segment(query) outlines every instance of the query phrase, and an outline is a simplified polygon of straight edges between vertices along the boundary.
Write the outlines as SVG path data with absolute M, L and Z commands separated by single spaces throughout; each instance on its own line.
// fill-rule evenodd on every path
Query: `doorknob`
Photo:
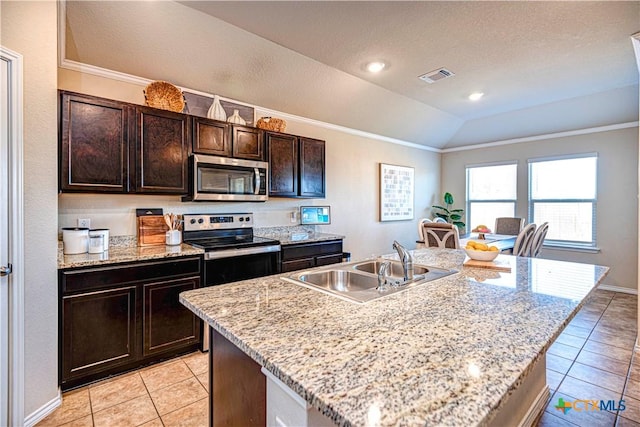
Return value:
M 9 264 L 6 266 L 1 266 L 0 269 L 0 277 L 5 276 L 6 276 L 12 273 L 12 266 L 13 265 Z

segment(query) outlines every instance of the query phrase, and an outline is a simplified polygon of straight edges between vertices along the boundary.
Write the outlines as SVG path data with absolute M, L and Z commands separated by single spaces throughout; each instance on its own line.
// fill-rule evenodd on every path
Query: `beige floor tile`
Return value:
M 614 335 L 614 336 L 627 338 L 634 341 L 637 335 L 635 328 L 632 329 L 621 325 L 619 321 L 614 322 L 599 322 L 593 330 L 592 335 L 593 336 L 603 333 Z
M 558 415 L 545 411 L 542 416 L 538 421 L 537 427 L 575 427 L 576 425 L 562 418 L 561 419 L 562 414 Z
M 640 359 L 639 361 L 637 354 L 632 362 L 631 369 L 630 367 L 629 373 L 629 377 L 635 380 L 640 381 Z
M 581 310 L 574 318 L 574 320 L 583 320 L 588 322 L 594 324 L 601 320 L 602 314 L 601 312 L 585 311 Z
M 594 331 L 589 337 L 589 339 L 595 341 L 608 344 L 614 346 L 624 348 L 632 348 L 635 343 L 635 335 L 622 336 L 615 333 L 610 333 L 600 330 L 598 332 Z
M 62 404 L 53 412 L 42 420 L 37 425 L 38 427 L 53 426 L 57 426 L 86 417 L 87 415 L 91 415 L 91 407 L 90 403 L 89 392 L 87 388 L 84 388 L 79 390 L 64 393 L 62 397 Z
M 94 423 L 95 427 L 109 427 L 116 426 L 120 427 L 137 426 L 155 419 L 159 416 L 149 396 L 143 396 L 119 404 L 94 413 Z
M 564 377 L 564 374 L 548 369 L 546 371 L 546 378 L 548 387 L 555 390 L 560 384 Z
M 595 320 L 587 320 L 583 318 L 574 318 L 569 324 L 569 326 L 574 326 L 590 330 L 596 325 L 597 321 Z
M 207 397 L 207 392 L 200 382 L 194 376 L 181 382 L 173 384 L 167 387 L 157 390 L 151 392 L 151 397 L 158 411 L 161 416 Z
M 162 421 L 165 427 L 200 427 L 208 425 L 208 413 L 209 407 L 207 398 L 205 398 L 168 414 L 162 416 Z
M 607 344 L 591 340 L 587 340 L 583 348 L 581 349 L 595 353 L 599 354 L 604 355 L 617 360 L 625 364 L 629 364 L 632 356 L 632 351 L 628 348 L 615 347 Z
M 568 396 L 577 399 L 615 400 L 617 402 L 620 398 L 622 394 L 618 392 L 612 391 L 584 381 L 579 380 L 569 376 L 566 376 L 554 397 L 557 403 L 557 396 Z
M 92 410 L 96 412 L 137 397 L 147 395 L 147 390 L 139 373 L 136 373 L 114 378 L 90 388 L 89 392 L 91 400 Z
M 206 373 L 199 374 L 197 377 L 197 378 L 206 390 L 208 393 L 209 391 L 209 377 L 208 372 L 204 372 Z
M 593 410 L 584 410 L 578 411 L 574 409 L 570 409 L 565 412 L 556 408 L 559 403 L 559 399 L 561 398 L 566 402 L 572 402 L 579 399 L 569 395 L 560 393 L 556 393 L 551 401 L 547 405 L 546 411 L 552 413 L 563 420 L 583 427 L 591 426 L 595 427 L 602 426 L 613 426 L 615 421 L 616 415 L 613 413 L 607 411 Z M 587 409 L 582 406 L 584 404 L 578 404 L 579 409 Z M 587 399 L 584 395 L 581 399 Z
M 640 423 L 635 422 L 627 419 L 621 416 L 618 416 L 616 422 L 616 427 L 640 427 Z
M 160 418 L 156 418 L 156 419 L 149 421 L 141 425 L 140 427 L 163 427 L 163 424 Z
M 575 360 L 575 361 L 583 364 L 603 370 L 622 376 L 627 376 L 628 370 L 628 365 L 608 356 L 590 352 L 583 349 Z
M 619 416 L 623 417 L 629 420 L 636 422 L 640 422 L 640 400 L 635 399 L 628 396 L 624 396 L 625 404 L 625 411 L 619 411 Z
M 571 377 L 603 387 L 621 394 L 624 388 L 626 377 L 618 375 L 593 367 L 576 362 L 572 366 L 567 375 Z
M 565 375 L 569 370 L 573 362 L 573 360 L 568 359 L 558 356 L 551 354 L 547 354 L 547 368 Z
M 209 356 L 207 352 L 199 352 L 199 351 L 183 357 L 181 358 L 187 365 L 194 375 L 197 375 L 208 371 Z
M 585 344 L 587 338 L 578 337 L 573 335 L 562 333 L 558 337 L 555 342 L 570 346 L 575 347 L 579 349 Z
M 563 331 L 563 333 L 573 335 L 584 338 L 590 337 L 589 336 L 592 330 L 592 328 L 586 328 L 569 324 Z
M 164 364 L 154 367 L 142 370 L 140 374 L 147 388 L 150 392 L 187 379 L 193 376 L 193 374 L 187 366 L 180 358 L 168 364 Z
M 627 380 L 627 383 L 625 389 L 625 395 L 627 395 L 633 398 L 640 400 L 640 380 L 637 380 L 633 378 L 629 377 Z
M 548 354 L 553 354 L 557 356 L 563 357 L 567 359 L 575 359 L 579 352 L 581 348 L 578 348 L 560 343 L 558 342 L 553 343 L 548 350 Z
M 88 415 L 86 416 L 70 422 L 68 423 L 62 424 L 58 427 L 93 427 L 93 417 L 92 415 Z

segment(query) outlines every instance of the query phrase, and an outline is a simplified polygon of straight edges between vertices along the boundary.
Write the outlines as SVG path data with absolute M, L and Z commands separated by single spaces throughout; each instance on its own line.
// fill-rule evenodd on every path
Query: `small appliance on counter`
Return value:
M 79 227 L 66 227 L 62 228 L 63 240 L 63 254 L 78 254 L 87 253 L 89 248 L 89 228 Z

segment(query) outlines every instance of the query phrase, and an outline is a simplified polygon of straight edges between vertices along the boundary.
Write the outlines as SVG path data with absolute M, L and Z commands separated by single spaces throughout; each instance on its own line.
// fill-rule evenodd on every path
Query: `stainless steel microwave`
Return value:
M 189 160 L 189 194 L 181 200 L 186 201 L 266 201 L 268 197 L 267 191 L 268 185 L 268 163 L 266 162 L 193 154 Z

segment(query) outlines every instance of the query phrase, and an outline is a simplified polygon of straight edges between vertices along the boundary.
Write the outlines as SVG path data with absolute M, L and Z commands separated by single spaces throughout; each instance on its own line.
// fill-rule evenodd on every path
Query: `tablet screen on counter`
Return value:
M 300 211 L 301 225 L 316 225 L 329 224 L 331 223 L 330 206 L 301 206 Z

